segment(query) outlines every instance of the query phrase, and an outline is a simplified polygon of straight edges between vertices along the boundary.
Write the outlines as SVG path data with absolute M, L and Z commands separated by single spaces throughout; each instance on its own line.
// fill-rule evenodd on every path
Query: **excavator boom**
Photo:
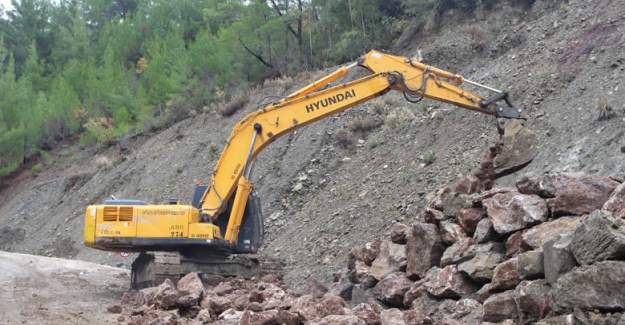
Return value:
M 492 99 L 484 99 L 458 86 L 466 81 L 463 77 L 405 58 L 382 53 L 378 51 L 371 51 L 360 59 L 358 65 L 370 70 L 373 74 L 360 79 L 321 90 L 319 89 L 347 74 L 354 64 L 339 70 L 297 91 L 280 101 L 248 115 L 235 126 L 215 168 L 211 184 L 202 197 L 202 213 L 213 218 L 223 212 L 229 199 L 234 192 L 243 173 L 244 166 L 253 160 L 260 151 L 279 136 L 316 121 L 383 94 L 392 89 L 403 92 L 407 99 L 424 97 L 452 104 L 467 109 L 495 116 L 510 118 L 520 117 L 520 109 L 495 105 L 496 100 L 505 99 L 505 93 L 500 92 Z M 249 146 L 254 137 L 254 146 Z

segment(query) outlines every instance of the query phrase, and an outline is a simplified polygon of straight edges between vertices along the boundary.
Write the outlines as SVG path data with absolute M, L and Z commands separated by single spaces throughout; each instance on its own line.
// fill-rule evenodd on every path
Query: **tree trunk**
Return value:
M 296 29 L 293 28 L 289 22 L 286 25 L 287 30 L 294 36 L 297 42 L 298 46 L 299 58 L 300 64 L 305 65 L 305 57 L 303 45 L 302 24 L 303 5 L 302 0 L 298 0 L 298 16 L 296 20 Z M 289 1 L 285 0 L 285 12 L 282 12 L 274 0 L 270 0 L 271 6 L 278 15 L 282 17 L 288 14 L 289 5 Z M 286 55 L 285 58 L 289 58 Z
M 352 31 L 354 28 L 354 22 L 352 9 L 351 0 L 347 0 L 348 4 L 348 8 L 350 17 L 351 29 Z
M 298 4 L 298 17 L 296 21 L 297 21 L 297 37 L 300 55 L 300 58 L 302 65 L 307 66 L 308 64 L 306 61 L 305 54 L 302 31 L 302 25 L 303 7 L 302 2 L 301 0 L 297 0 Z

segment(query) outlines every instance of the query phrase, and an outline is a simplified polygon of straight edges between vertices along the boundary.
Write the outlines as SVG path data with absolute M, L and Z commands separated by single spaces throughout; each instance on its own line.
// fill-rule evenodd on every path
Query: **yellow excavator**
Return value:
M 138 288 L 157 284 L 166 278 L 176 278 L 192 271 L 230 275 L 248 276 L 277 272 L 281 266 L 279 261 L 254 255 L 263 243 L 264 228 L 260 202 L 250 181 L 252 167 L 256 157 L 264 148 L 282 135 L 394 90 L 401 92 L 406 100 L 414 103 L 425 97 L 503 119 L 521 119 L 522 110 L 513 106 L 508 99 L 507 93 L 466 79 L 461 76 L 424 64 L 415 59 L 392 55 L 372 50 L 350 65 L 345 66 L 281 99 L 248 115 L 236 124 L 215 168 L 211 182 L 207 185 L 197 185 L 191 206 L 177 203 L 155 205 L 135 200 L 108 200 L 101 204 L 88 206 L 85 213 L 84 244 L 90 247 L 103 250 L 126 252 L 141 252 L 132 265 L 132 286 Z M 357 66 L 368 70 L 370 74 L 356 80 L 342 83 L 338 82 Z M 493 93 L 485 99 L 460 87 L 463 83 Z M 516 155 L 517 159 L 507 160 L 506 165 L 525 166 L 533 157 Z M 501 135 L 503 129 L 498 122 Z

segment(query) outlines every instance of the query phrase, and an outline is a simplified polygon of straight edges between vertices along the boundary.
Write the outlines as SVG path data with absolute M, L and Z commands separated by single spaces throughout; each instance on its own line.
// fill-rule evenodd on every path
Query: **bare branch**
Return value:
M 268 62 L 259 54 L 250 49 L 242 40 L 240 37 L 238 39 L 240 43 L 248 53 L 249 53 L 256 58 L 264 65 L 269 68 L 274 69 L 274 66 L 270 63 Z
M 277 5 L 274 0 L 270 0 L 271 4 L 271 6 L 276 12 L 280 17 L 284 16 L 284 14 L 282 13 Z M 287 23 L 286 26 L 289 31 L 298 39 L 300 38 L 299 34 L 295 31 L 289 23 Z

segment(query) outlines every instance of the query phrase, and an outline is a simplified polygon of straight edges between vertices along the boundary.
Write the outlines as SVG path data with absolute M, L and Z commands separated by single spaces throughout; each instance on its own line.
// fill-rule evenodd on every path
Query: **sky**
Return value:
M 5 10 L 11 9 L 12 8 L 11 4 L 11 0 L 0 0 L 0 5 L 4 7 Z

